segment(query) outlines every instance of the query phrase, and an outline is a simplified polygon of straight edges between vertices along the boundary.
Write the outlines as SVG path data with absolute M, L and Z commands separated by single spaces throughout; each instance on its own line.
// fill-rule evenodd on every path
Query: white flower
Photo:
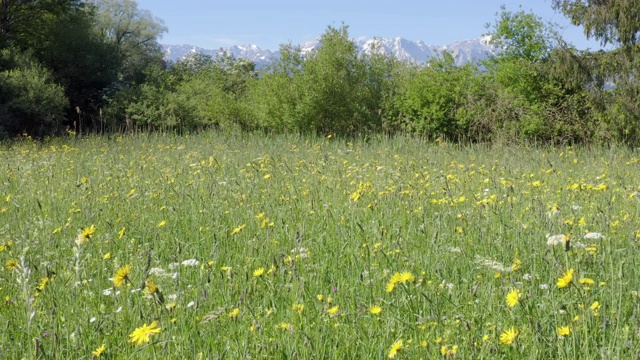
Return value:
M 549 289 L 549 285 L 547 284 L 542 284 L 538 287 L 543 290 L 547 290 Z
M 192 307 L 192 306 L 196 304 L 194 303 L 196 302 L 192 301 L 187 304 L 187 308 Z
M 582 207 L 578 205 L 572 205 L 571 208 L 572 210 L 577 211 L 582 209 Z
M 198 266 L 200 264 L 198 260 L 194 259 L 190 259 L 183 261 L 181 264 L 186 267 L 189 266 Z
M 479 255 L 475 255 L 475 262 L 479 265 L 490 268 L 497 271 L 504 272 L 508 272 L 512 271 L 512 267 L 508 267 L 501 263 L 497 261 L 489 259 L 490 258 L 485 258 Z
M 596 232 L 590 232 L 584 235 L 584 239 L 603 239 L 605 236 L 603 234 Z
M 552 246 L 558 245 L 560 244 L 564 244 L 565 240 L 567 239 L 566 235 L 562 234 L 558 234 L 556 235 L 547 235 L 547 245 Z
M 166 274 L 166 272 L 164 269 L 155 267 L 149 270 L 149 274 L 152 275 L 154 275 L 161 276 Z
M 523 275 L 523 279 L 526 280 L 531 280 L 533 278 L 531 274 L 526 273 Z

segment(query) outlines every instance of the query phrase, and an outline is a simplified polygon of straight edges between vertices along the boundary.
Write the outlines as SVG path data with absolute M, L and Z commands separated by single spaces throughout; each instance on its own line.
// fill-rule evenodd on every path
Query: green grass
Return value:
M 635 151 L 617 147 L 590 149 L 535 147 L 461 146 L 402 138 L 347 142 L 339 139 L 204 133 L 192 136 L 142 135 L 57 139 L 39 143 L 25 140 L 0 147 L 0 322 L 0 358 L 92 358 L 92 352 L 105 343 L 104 358 L 237 358 L 388 359 L 393 343 L 403 340 L 396 358 L 438 358 L 442 355 L 461 358 L 629 358 L 640 352 L 638 239 L 640 235 L 640 157 Z M 161 330 L 142 345 L 127 342 L 135 329 L 156 321 Z M 115 288 L 111 278 L 126 264 L 132 269 L 123 286 Z M 569 244 L 547 245 L 547 234 L 570 236 Z M 512 344 L 500 344 L 501 333 L 513 328 L 517 336 Z M 514 307 L 507 306 L 506 295 L 514 288 L 522 294 Z M 567 287 L 559 288 L 557 282 L 569 268 L 575 271 Z M 95 231 L 82 245 L 76 242 L 80 233 L 94 225 Z M 148 278 L 160 288 L 153 296 L 143 287 Z M 588 232 L 602 233 L 603 239 L 584 239 Z M 558 336 L 559 327 L 570 327 L 568 336 Z M 377 315 L 369 311 L 374 304 L 383 310 Z M 182 262 L 195 259 L 196 267 Z

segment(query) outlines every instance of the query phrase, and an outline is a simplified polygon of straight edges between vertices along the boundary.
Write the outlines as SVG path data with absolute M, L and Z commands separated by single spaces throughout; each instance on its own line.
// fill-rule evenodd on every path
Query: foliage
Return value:
M 638 39 L 638 34 L 640 31 L 640 9 L 637 0 L 611 0 L 607 1 L 585 0 L 553 0 L 553 8 L 560 10 L 569 17 L 574 25 L 583 27 L 585 35 L 589 38 L 593 37 L 598 40 L 604 45 L 611 44 L 617 44 L 627 47 L 635 45 Z
M 139 83 L 144 81 L 144 70 L 151 65 L 157 66 L 162 65 L 162 52 L 157 41 L 161 35 L 167 31 L 162 20 L 155 17 L 147 10 L 139 9 L 135 0 L 99 0 L 95 2 L 96 8 L 96 30 L 108 40 L 116 49 L 116 54 L 122 62 L 122 66 L 119 70 L 119 81 Z
M 51 71 L 39 64 L 30 54 L 12 48 L 0 51 L 0 69 L 5 69 L 0 72 L 0 111 L 0 134 L 9 135 L 16 135 L 25 132 L 35 135 L 41 136 L 47 133 L 50 128 L 57 128 L 61 123 L 68 102 L 64 95 L 63 87 L 55 83 Z

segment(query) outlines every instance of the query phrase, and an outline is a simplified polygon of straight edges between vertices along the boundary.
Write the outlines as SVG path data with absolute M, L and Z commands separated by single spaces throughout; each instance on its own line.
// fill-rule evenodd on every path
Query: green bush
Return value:
M 0 52 L 0 109 L 0 131 L 8 135 L 14 135 L 24 132 L 39 136 L 43 136 L 59 128 L 64 117 L 65 110 L 69 105 L 64 93 L 64 89 L 53 81 L 53 77 L 50 71 L 42 66 L 28 54 L 14 49 L 5 49 Z

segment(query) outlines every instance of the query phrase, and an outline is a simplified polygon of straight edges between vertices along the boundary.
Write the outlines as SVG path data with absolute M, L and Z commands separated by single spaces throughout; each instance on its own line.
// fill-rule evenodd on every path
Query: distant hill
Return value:
M 397 38 L 362 38 L 354 40 L 361 53 L 369 53 L 373 51 L 380 51 L 384 53 L 391 54 L 401 60 L 419 63 L 424 63 L 444 50 L 451 52 L 456 59 L 456 64 L 460 65 L 485 59 L 497 52 L 496 48 L 489 44 L 489 37 L 483 37 L 476 39 L 458 41 L 445 45 L 427 45 L 422 41 L 412 41 L 399 37 Z M 264 67 L 280 56 L 279 51 L 264 50 L 255 45 L 238 45 L 212 50 L 190 45 L 163 45 L 166 60 L 176 61 L 184 57 L 190 53 L 199 52 L 210 55 L 215 58 L 216 55 L 224 51 L 236 58 L 243 58 L 253 61 L 258 68 Z M 299 45 L 303 54 L 309 53 L 319 47 L 319 40 L 313 40 Z

